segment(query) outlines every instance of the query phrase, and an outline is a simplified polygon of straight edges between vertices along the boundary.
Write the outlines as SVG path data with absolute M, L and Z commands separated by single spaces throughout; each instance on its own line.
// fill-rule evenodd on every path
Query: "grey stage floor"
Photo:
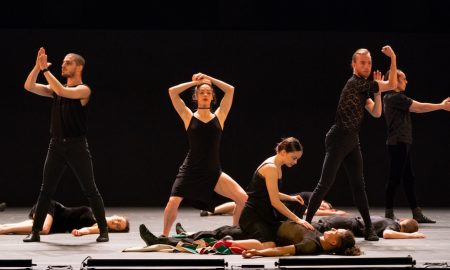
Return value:
M 238 255 L 229 255 L 225 256 L 215 255 L 178 254 L 154 252 L 122 252 L 126 247 L 145 246 L 139 235 L 138 228 L 139 224 L 144 223 L 154 232 L 159 235 L 162 230 L 163 208 L 107 208 L 107 215 L 117 214 L 126 216 L 130 219 L 131 227 L 130 233 L 110 233 L 110 243 L 95 243 L 96 235 L 90 235 L 76 238 L 68 234 L 57 234 L 42 236 L 40 243 L 23 243 L 24 235 L 0 235 L 0 259 L 31 259 L 35 265 L 34 269 L 45 269 L 50 265 L 72 265 L 74 269 L 79 269 L 82 261 L 88 256 L 97 259 L 188 259 L 223 258 L 228 264 L 229 269 L 252 264 L 263 265 L 267 268 L 275 268 L 275 263 L 279 258 L 267 258 L 245 259 Z M 427 215 L 437 220 L 437 224 L 421 225 L 419 230 L 427 235 L 427 239 L 382 240 L 375 242 L 368 242 L 358 237 L 357 241 L 365 253 L 363 257 L 400 257 L 411 255 L 417 263 L 415 267 L 422 267 L 428 263 L 450 263 L 450 209 L 424 209 Z M 186 231 L 210 230 L 232 222 L 230 216 L 199 217 L 199 211 L 191 208 L 181 208 L 177 219 L 184 225 Z M 18 222 L 26 219 L 28 208 L 7 208 L 4 212 L 0 212 L 0 224 Z M 406 209 L 400 209 L 395 212 L 398 217 L 410 217 L 410 212 Z M 382 209 L 372 208 L 371 215 L 382 215 Z M 353 215 L 357 214 L 356 209 L 352 208 L 343 208 Z M 325 257 L 330 255 L 319 255 Z

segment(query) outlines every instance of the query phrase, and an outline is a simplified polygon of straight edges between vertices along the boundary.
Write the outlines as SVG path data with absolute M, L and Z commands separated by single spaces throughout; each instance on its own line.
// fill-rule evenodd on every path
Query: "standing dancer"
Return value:
M 28 76 L 24 86 L 26 90 L 39 95 L 53 98 L 51 114 L 51 137 L 43 172 L 43 180 L 37 204 L 32 231 L 23 241 L 28 242 L 40 242 L 40 237 L 39 233 L 42 229 L 53 196 L 60 180 L 67 166 L 73 171 L 78 180 L 83 191 L 89 202 L 98 225 L 100 234 L 96 242 L 105 242 L 109 241 L 107 225 L 103 201 L 95 183 L 91 156 L 86 138 L 87 128 L 87 112 L 91 91 L 90 87 L 82 83 L 82 74 L 85 63 L 84 58 L 77 54 L 70 53 L 65 56 L 62 65 L 62 76 L 67 79 L 66 85 L 61 84 L 47 68 L 51 65 L 47 61 L 47 56 L 44 48 L 40 48 L 37 57 L 36 64 Z M 48 83 L 47 85 L 35 83 L 41 70 Z
M 367 49 L 358 49 L 353 55 L 352 60 L 353 76 L 348 80 L 341 93 L 340 99 L 338 104 L 335 123 L 328 132 L 325 141 L 326 149 L 326 153 L 322 169 L 321 177 L 310 199 L 307 211 L 306 221 L 311 222 L 314 215 L 320 205 L 322 200 L 334 183 L 337 172 L 342 164 L 348 176 L 350 183 L 354 201 L 366 225 L 365 232 L 365 239 L 371 241 L 378 241 L 379 238 L 373 230 L 369 212 L 368 200 L 366 194 L 363 173 L 363 164 L 358 135 L 364 115 L 364 108 L 373 116 L 377 118 L 381 116 L 382 109 L 381 92 L 396 88 L 397 83 L 396 64 L 396 55 L 390 46 L 384 46 L 382 51 L 385 55 L 391 58 L 390 77 L 390 81 L 383 81 L 380 71 L 373 72 L 375 81 L 369 81 L 366 79 L 370 76 L 372 65 L 372 61 L 370 53 Z M 375 101 L 370 98 L 370 93 L 373 93 Z
M 424 113 L 439 110 L 443 110 L 450 111 L 450 98 L 447 98 L 440 103 L 436 104 L 418 102 L 406 96 L 403 92 L 406 90 L 407 80 L 404 72 L 397 70 L 397 76 L 398 84 L 395 89 L 386 93 L 383 98 L 384 104 L 384 111 L 388 132 L 386 145 L 388 149 L 390 164 L 390 169 L 388 181 L 386 186 L 385 217 L 395 219 L 394 212 L 394 200 L 397 188 L 402 180 L 404 190 L 415 220 L 420 223 L 435 223 L 436 221 L 432 220 L 424 215 L 417 202 L 415 187 L 415 179 L 411 160 L 412 128 L 410 112 L 419 113 Z M 389 70 L 386 75 L 386 79 L 390 77 Z
M 183 199 L 196 208 L 213 211 L 215 207 L 212 203 L 215 193 L 229 198 L 236 203 L 236 209 L 233 216 L 233 226 L 238 224 L 240 215 L 247 199 L 247 195 L 241 186 L 221 170 L 219 150 L 222 132 L 226 118 L 231 108 L 234 91 L 234 87 L 222 81 L 201 73 L 193 74 L 192 81 L 180 84 L 169 89 L 169 93 L 173 106 L 182 119 L 188 135 L 190 149 L 180 169 L 172 188 L 171 194 L 164 212 L 164 221 L 163 236 L 168 236 L 171 228 L 176 219 L 179 206 Z M 181 93 L 195 86 L 195 90 L 192 98 L 197 104 L 197 109 L 194 113 L 188 108 L 180 97 Z M 212 114 L 211 105 L 215 102 L 216 98 L 212 85 L 214 84 L 225 93 L 218 108 Z

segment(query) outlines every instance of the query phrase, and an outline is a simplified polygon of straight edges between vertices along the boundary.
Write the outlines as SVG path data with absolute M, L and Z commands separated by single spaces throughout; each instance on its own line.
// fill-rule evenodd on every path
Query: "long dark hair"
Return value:
M 355 238 L 352 232 L 348 230 L 347 229 L 343 235 L 339 234 L 340 236 L 340 244 L 338 248 L 334 249 L 332 253 L 336 254 L 336 255 L 357 256 L 363 254 L 359 246 L 355 245 Z

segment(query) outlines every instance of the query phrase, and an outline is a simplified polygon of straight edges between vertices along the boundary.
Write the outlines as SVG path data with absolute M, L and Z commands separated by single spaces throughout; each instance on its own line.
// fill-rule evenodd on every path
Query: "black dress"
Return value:
M 92 211 L 90 207 L 85 206 L 77 207 L 66 207 L 60 203 L 52 200 L 49 208 L 47 213 L 53 217 L 53 222 L 51 227 L 49 233 L 63 233 L 70 232 L 74 229 L 80 229 L 84 227 L 88 227 L 92 226 L 97 223 L 95 219 Z M 36 209 L 36 205 L 34 205 L 29 214 L 29 218 L 33 219 Z
M 214 198 L 218 195 L 213 191 L 216 185 L 222 172 L 221 170 L 219 153 L 222 130 L 219 120 L 216 116 L 206 123 L 193 116 L 187 129 L 188 138 L 190 149 L 179 171 L 175 181 L 172 187 L 171 196 L 175 196 L 182 197 L 186 203 L 196 208 L 203 210 L 208 210 L 213 212 L 215 207 Z

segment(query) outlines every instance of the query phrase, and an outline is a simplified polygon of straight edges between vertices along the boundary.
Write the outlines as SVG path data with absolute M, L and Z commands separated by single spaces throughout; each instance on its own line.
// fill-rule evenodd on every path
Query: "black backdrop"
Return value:
M 202 6 L 198 8 L 184 4 L 185 13 L 173 9 L 167 4 L 153 6 L 153 10 L 143 11 L 139 6 L 125 5 L 120 17 L 120 8 L 83 2 L 74 11 L 79 17 L 70 16 L 70 5 L 44 2 L 45 16 L 31 10 L 40 6 L 29 7 L 22 14 L 17 6 L 1 20 L 2 84 L 2 97 L 0 101 L 1 141 L 0 200 L 16 206 L 28 206 L 34 203 L 38 195 L 48 140 L 50 100 L 25 92 L 23 84 L 34 63 L 38 47 L 44 46 L 53 65 L 50 70 L 57 75 L 64 55 L 69 52 L 81 53 L 87 59 L 84 80 L 93 90 L 89 120 L 88 138 L 93 157 L 96 180 L 107 206 L 163 206 L 169 196 L 171 185 L 187 151 L 187 141 L 182 122 L 171 105 L 167 92 L 168 87 L 190 80 L 192 73 L 202 72 L 226 81 L 236 87 L 234 103 L 225 125 L 221 154 L 223 170 L 245 187 L 258 163 L 273 153 L 274 144 L 285 136 L 297 136 L 305 146 L 305 153 L 299 164 L 291 169 L 285 169 L 283 191 L 292 192 L 313 189 L 319 177 L 324 154 L 324 136 L 334 120 L 334 113 L 341 89 L 351 75 L 350 60 L 353 51 L 363 46 L 371 51 L 375 69 L 386 71 L 390 60 L 379 51 L 383 45 L 390 44 L 397 53 L 399 67 L 407 73 L 408 81 L 407 94 L 419 101 L 439 102 L 450 94 L 448 55 L 450 36 L 442 24 L 441 10 L 435 5 L 415 1 L 401 18 L 406 24 L 397 23 L 392 12 L 386 12 L 380 25 L 367 19 L 357 23 L 350 8 L 341 21 L 332 9 L 344 9 L 325 2 L 326 10 L 310 4 L 320 16 L 315 17 L 301 8 L 306 4 L 262 5 L 241 3 L 235 7 L 218 0 L 213 6 L 214 12 Z M 450 206 L 448 191 L 450 187 L 450 112 L 440 111 L 426 114 L 413 115 L 414 138 L 413 155 L 417 179 L 417 191 L 420 204 L 424 206 Z M 371 206 L 383 206 L 384 186 L 387 173 L 386 132 L 384 119 L 374 119 L 367 114 L 360 135 L 368 197 Z M 55 198 L 69 205 L 87 203 L 74 177 L 68 170 L 61 181 Z M 353 205 L 345 174 L 340 172 L 327 198 L 337 205 Z M 403 193 L 399 191 L 398 205 L 406 205 Z M 303 10 L 300 20 L 292 8 Z

